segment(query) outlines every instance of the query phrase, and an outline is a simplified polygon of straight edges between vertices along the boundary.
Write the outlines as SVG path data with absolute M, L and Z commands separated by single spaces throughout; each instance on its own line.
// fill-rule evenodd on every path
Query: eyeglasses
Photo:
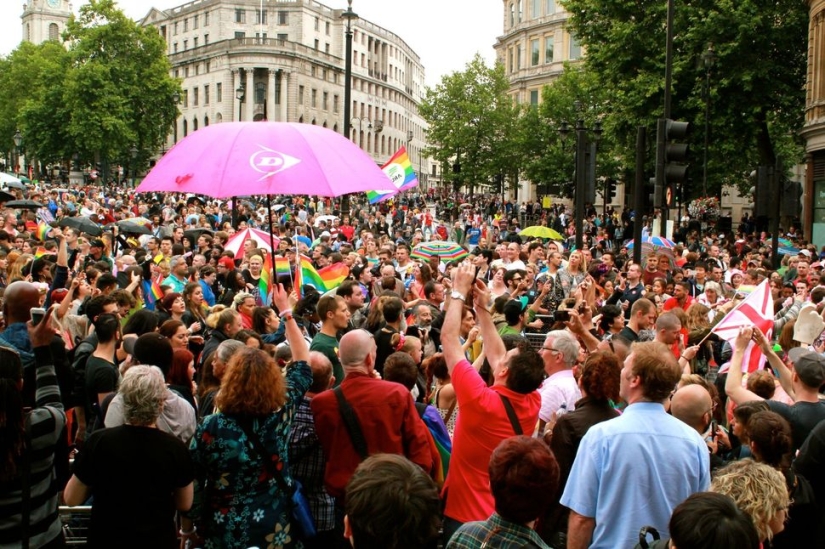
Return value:
M 561 353 L 563 352 L 554 348 L 548 347 L 544 347 L 544 346 L 540 349 L 555 353 Z
M 519 282 L 523 280 L 523 278 L 521 277 L 515 277 L 511 279 L 513 280 L 511 281 L 515 282 Z

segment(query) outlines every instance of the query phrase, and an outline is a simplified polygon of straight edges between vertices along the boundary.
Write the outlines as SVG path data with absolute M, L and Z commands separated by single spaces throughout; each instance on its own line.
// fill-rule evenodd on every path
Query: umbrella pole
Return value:
M 269 230 L 270 248 L 270 279 L 272 282 L 273 288 L 277 281 L 275 264 L 274 243 L 274 238 L 272 224 L 272 216 L 271 195 L 267 193 L 267 208 L 268 212 L 267 225 Z

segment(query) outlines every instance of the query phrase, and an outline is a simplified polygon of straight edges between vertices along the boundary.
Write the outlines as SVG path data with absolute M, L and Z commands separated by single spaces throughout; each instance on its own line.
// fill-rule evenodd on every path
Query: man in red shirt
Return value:
M 494 512 L 494 499 L 490 490 L 488 467 L 492 452 L 502 440 L 518 434 L 532 435 L 538 419 L 541 398 L 537 390 L 545 377 L 543 359 L 527 345 L 507 351 L 493 324 L 490 314 L 490 291 L 482 281 L 475 278 L 475 266 L 465 265 L 453 271 L 453 290 L 446 308 L 446 315 L 442 330 L 442 347 L 456 394 L 460 418 L 455 430 L 449 471 L 444 488 L 445 507 L 444 536 L 445 543 L 462 523 L 487 519 Z M 483 339 L 485 352 L 494 376 L 493 386 L 489 387 L 465 357 L 459 337 L 459 332 L 465 304 L 472 300 Z M 543 348 L 541 352 L 559 353 L 556 349 Z
M 664 311 L 669 311 L 678 307 L 686 311 L 694 303 L 695 299 L 689 295 L 691 284 L 686 281 L 679 281 L 674 286 L 674 296 L 665 301 L 663 308 Z
M 403 385 L 376 378 L 374 369 L 377 347 L 372 334 L 360 329 L 346 333 L 339 343 L 339 357 L 346 376 L 339 388 L 316 395 L 310 402 L 318 438 L 328 459 L 325 468 L 325 485 L 328 492 L 342 509 L 346 485 L 364 457 L 357 450 L 343 417 L 336 392 L 340 389 L 344 398 L 352 409 L 363 437 L 366 454 L 391 453 L 405 456 L 429 474 L 433 468 L 428 429 L 418 415 L 411 394 Z

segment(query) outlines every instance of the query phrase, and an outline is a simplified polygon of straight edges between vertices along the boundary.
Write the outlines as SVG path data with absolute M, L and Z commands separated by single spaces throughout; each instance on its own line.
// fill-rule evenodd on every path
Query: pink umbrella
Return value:
M 194 132 L 179 142 L 160 159 L 138 187 L 137 193 L 158 191 L 191 193 L 220 198 L 245 195 L 303 194 L 325 196 L 335 196 L 371 190 L 394 190 L 394 186 L 387 176 L 367 154 L 345 137 L 326 128 L 309 124 L 273 122 L 235 122 L 210 125 Z
M 256 247 L 265 249 L 272 255 L 272 248 L 270 245 L 270 233 L 252 228 L 248 228 L 235 234 L 229 239 L 223 249 L 234 253 L 236 257 L 242 256 L 244 243 L 248 240 L 255 241 Z M 278 238 L 273 238 L 272 245 L 277 247 L 280 241 Z

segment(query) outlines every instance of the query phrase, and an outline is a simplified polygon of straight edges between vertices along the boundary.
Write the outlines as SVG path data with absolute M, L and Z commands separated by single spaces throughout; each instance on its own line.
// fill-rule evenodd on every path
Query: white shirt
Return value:
M 550 421 L 554 412 L 557 417 L 569 411 L 574 411 L 576 402 L 582 398 L 581 392 L 571 369 L 558 372 L 552 375 L 545 380 L 539 390 L 541 397 L 541 407 L 539 415 L 540 419 L 546 422 Z

